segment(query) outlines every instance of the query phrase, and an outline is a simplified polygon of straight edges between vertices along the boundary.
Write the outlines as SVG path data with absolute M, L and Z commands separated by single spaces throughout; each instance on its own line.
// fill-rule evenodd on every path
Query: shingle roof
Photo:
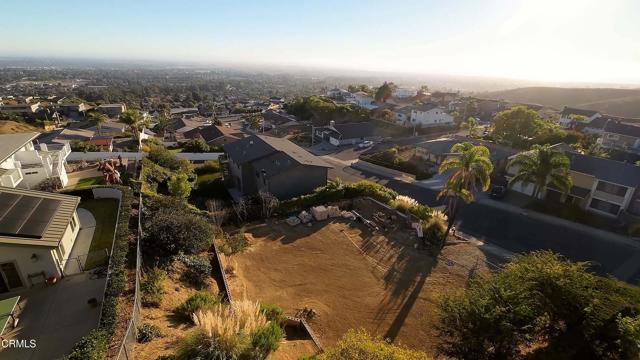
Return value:
M 369 122 L 359 122 L 357 123 L 350 123 L 338 124 L 334 125 L 334 129 L 341 135 L 341 140 L 368 137 L 377 135 L 377 127 L 373 123 Z
M 440 107 L 436 104 L 432 103 L 426 103 L 412 108 L 412 110 L 420 111 L 424 112 Z
M 252 136 L 224 145 L 224 149 L 235 164 L 242 164 L 253 161 L 281 152 L 287 155 L 294 161 L 301 165 L 305 165 L 325 167 L 333 167 L 321 159 L 288 140 L 280 138 L 271 137 L 262 135 L 252 135 Z
M 609 121 L 604 127 L 604 131 L 606 132 L 640 138 L 640 126 L 633 125 L 620 122 L 616 121 Z
M 590 117 L 598 113 L 598 111 L 583 109 L 581 109 L 566 107 L 566 105 L 561 113 L 561 115 L 564 117 L 571 115 L 579 115 L 583 116 Z
M 42 237 L 37 239 L 2 235 L 0 238 L 0 243 L 5 243 L 26 245 L 49 246 L 58 246 L 63 237 L 68 225 L 72 218 L 80 201 L 79 197 L 47 192 L 0 187 L 0 192 L 47 199 L 59 200 L 60 203 L 43 233 Z
M 618 184 L 635 188 L 640 185 L 640 167 L 632 164 L 596 157 L 581 154 L 574 152 L 565 152 L 570 161 L 570 169 L 577 172 L 592 175 L 598 179 Z
M 32 141 L 41 134 L 34 132 L 28 133 L 6 134 L 0 135 L 0 162 L 2 162 L 8 158 L 20 148 L 26 144 Z

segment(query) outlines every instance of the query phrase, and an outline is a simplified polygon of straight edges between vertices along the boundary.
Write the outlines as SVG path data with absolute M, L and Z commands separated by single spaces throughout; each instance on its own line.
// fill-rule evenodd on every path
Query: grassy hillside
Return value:
M 627 117 L 640 118 L 640 89 L 585 88 L 565 88 L 543 87 L 527 87 L 523 88 L 477 94 L 482 98 L 503 99 L 508 101 L 540 104 L 560 109 L 564 106 L 569 106 L 595 110 L 612 115 Z
M 0 134 L 11 134 L 15 133 L 34 132 L 41 132 L 42 130 L 25 123 L 18 122 L 6 120 L 0 120 Z

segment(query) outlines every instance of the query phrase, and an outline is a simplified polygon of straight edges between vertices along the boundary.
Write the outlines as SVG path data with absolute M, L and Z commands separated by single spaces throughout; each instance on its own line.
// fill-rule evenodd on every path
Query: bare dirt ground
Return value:
M 136 343 L 134 349 L 135 359 L 140 360 L 153 360 L 162 355 L 170 355 L 175 354 L 176 345 L 194 326 L 176 318 L 173 314 L 174 309 L 187 299 L 191 295 L 197 291 L 180 280 L 181 269 L 175 269 L 169 273 L 167 278 L 164 283 L 164 294 L 160 308 L 146 307 L 142 308 L 140 325 L 146 323 L 153 324 L 159 327 L 162 332 L 162 336 L 144 344 Z M 214 294 L 218 294 L 218 288 L 214 280 L 210 279 L 203 290 L 209 291 Z
M 0 134 L 9 134 L 29 132 L 41 132 L 42 130 L 28 124 L 24 123 L 6 120 L 0 120 Z
M 375 334 L 414 348 L 432 352 L 437 341 L 434 326 L 437 322 L 436 304 L 439 294 L 463 290 L 471 273 L 483 273 L 488 271 L 483 261 L 484 255 L 473 245 L 462 243 L 446 246 L 438 260 L 424 250 L 413 248 L 417 240 L 405 229 L 395 230 L 389 234 L 373 233 L 362 225 L 340 219 L 314 223 L 311 227 L 303 226 L 291 227 L 282 221 L 277 221 L 245 228 L 251 245 L 246 251 L 223 260 L 224 267 L 234 267 L 234 273 L 229 279 L 232 294 L 236 298 L 247 297 L 261 302 L 280 305 L 288 315 L 295 315 L 305 307 L 313 309 L 318 314 L 308 322 L 325 346 L 334 344 L 348 329 L 363 327 Z

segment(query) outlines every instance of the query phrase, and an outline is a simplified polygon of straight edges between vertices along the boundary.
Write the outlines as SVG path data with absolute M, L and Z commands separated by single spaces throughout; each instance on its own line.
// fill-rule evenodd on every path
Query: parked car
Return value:
M 373 143 L 374 142 L 366 140 L 368 141 L 364 141 L 358 144 L 358 148 L 367 148 L 373 145 Z
M 504 186 L 495 186 L 490 190 L 489 197 L 493 199 L 500 199 L 504 198 L 506 194 L 506 190 Z

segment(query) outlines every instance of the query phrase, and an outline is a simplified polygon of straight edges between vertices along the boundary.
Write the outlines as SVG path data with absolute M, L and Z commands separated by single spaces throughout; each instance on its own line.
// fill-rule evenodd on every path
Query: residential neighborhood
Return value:
M 273 2 L 268 4 L 192 1 L 187 6 L 169 1 L 77 4 L 36 0 L 32 3 L 6 0 L 5 16 L 0 59 L 0 360 L 436 360 L 640 359 L 640 63 L 632 51 L 640 39 L 636 24 L 640 6 L 631 0 L 611 2 L 361 2 Z

